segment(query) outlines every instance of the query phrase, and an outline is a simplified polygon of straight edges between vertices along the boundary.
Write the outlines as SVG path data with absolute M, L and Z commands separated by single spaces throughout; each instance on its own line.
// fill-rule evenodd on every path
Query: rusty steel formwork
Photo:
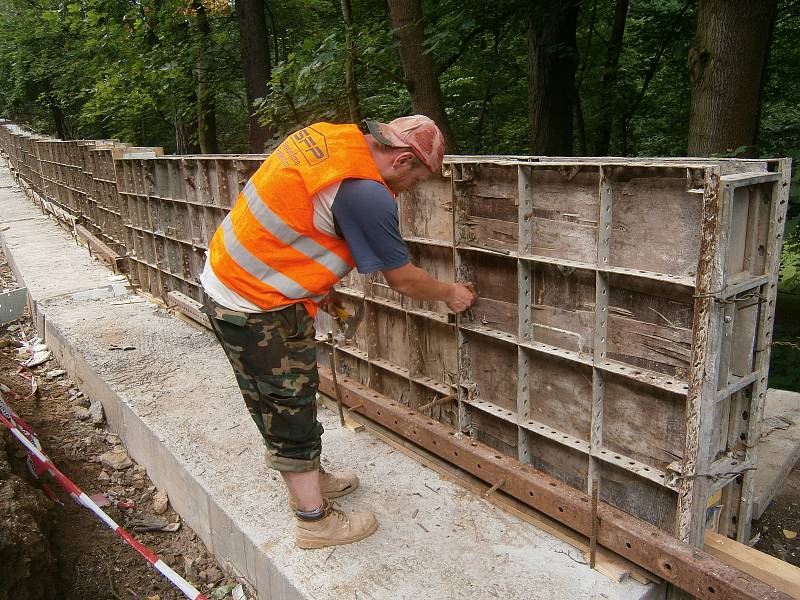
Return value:
M 203 268 L 208 242 L 216 229 L 235 202 L 240 190 L 264 159 L 265 155 L 212 155 L 149 157 L 133 155 L 115 161 L 120 208 L 131 272 L 142 289 L 168 302 L 168 292 L 176 291 L 197 301 L 202 299 L 197 279 Z
M 335 394 L 335 379 L 351 411 L 360 412 L 506 492 L 587 534 L 594 518 L 596 541 L 701 597 L 752 597 L 726 578 L 708 556 L 695 551 L 695 565 L 660 535 L 701 548 L 706 528 L 743 541 L 749 537 L 753 481 L 766 384 L 781 245 L 789 190 L 790 160 L 566 158 L 447 156 L 442 175 L 399 197 L 401 229 L 414 262 L 442 281 L 474 282 L 479 298 L 469 312 L 454 316 L 443 303 L 408 299 L 391 290 L 382 277 L 351 274 L 336 287 L 346 309 L 364 314 L 364 323 L 352 340 L 338 339 L 334 349 L 326 333 L 337 329 L 324 313 L 317 319 L 323 392 Z M 89 165 L 99 206 L 98 181 L 114 184 L 123 236 L 113 218 L 92 221 L 131 260 L 131 277 L 144 290 L 172 304 L 179 295 L 190 309 L 200 297 L 198 282 L 209 239 L 264 156 L 175 156 L 132 155 L 113 149 L 113 168 Z M 60 142 L 38 142 L 45 198 L 70 206 L 69 168 L 50 170 Z M 21 135 L 0 124 L 0 142 L 14 169 Z M 601 514 L 587 512 L 592 489 L 599 489 Z M 110 186 L 102 203 L 115 215 L 114 192 Z M 88 155 L 94 159 L 105 150 L 95 147 Z

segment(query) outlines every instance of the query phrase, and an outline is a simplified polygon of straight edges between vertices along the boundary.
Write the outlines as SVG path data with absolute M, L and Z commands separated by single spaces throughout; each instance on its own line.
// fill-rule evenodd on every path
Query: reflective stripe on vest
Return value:
M 252 181 L 249 181 L 242 192 L 247 202 L 248 207 L 255 218 L 268 232 L 284 243 L 325 267 L 340 278 L 347 274 L 352 269 L 347 263 L 334 253 L 328 250 L 313 240 L 300 234 L 285 223 L 262 201 Z M 307 291 L 306 296 L 310 295 Z
M 225 248 L 238 264 L 243 269 L 255 278 L 260 280 L 290 299 L 298 299 L 309 298 L 317 302 L 321 301 L 324 296 L 312 296 L 311 292 L 291 279 L 276 271 L 250 253 L 239 241 L 236 236 L 229 219 L 225 219 L 221 226 Z

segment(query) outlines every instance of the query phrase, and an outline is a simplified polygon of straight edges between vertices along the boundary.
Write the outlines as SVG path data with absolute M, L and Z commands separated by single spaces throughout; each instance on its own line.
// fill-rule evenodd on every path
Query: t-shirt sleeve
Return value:
M 410 261 L 409 253 L 400 233 L 397 204 L 389 191 L 381 184 L 373 180 L 349 179 L 342 182 L 332 204 L 332 212 L 337 229 L 347 243 L 354 258 L 358 272 L 364 274 L 393 269 L 403 266 Z

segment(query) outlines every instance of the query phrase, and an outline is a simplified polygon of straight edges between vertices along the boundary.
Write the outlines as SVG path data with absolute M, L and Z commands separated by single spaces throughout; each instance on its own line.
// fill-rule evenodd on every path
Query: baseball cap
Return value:
M 388 123 L 382 123 L 372 120 L 365 120 L 364 122 L 369 131 L 377 141 L 387 146 L 401 148 L 409 148 L 418 159 L 423 162 L 430 171 L 436 173 L 441 170 L 445 147 L 444 138 L 439 128 L 429 117 L 422 115 L 413 115 L 395 119 Z

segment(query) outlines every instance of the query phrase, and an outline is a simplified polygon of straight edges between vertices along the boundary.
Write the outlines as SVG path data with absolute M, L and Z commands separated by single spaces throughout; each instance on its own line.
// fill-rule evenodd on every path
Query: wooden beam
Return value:
M 363 403 L 362 414 L 485 481 L 492 482 L 504 479 L 503 491 L 584 535 L 589 535 L 591 526 L 591 509 L 588 495 L 511 458 L 500 455 L 496 450 L 459 433 L 453 429 L 343 376 L 339 381 L 343 403 L 349 406 Z M 700 550 L 695 549 L 655 527 L 604 503 L 599 503 L 597 543 L 663 578 L 670 583 L 702 599 L 754 599 L 787 600 L 791 597 Z M 332 378 L 329 369 L 320 367 L 320 392 L 330 395 L 334 393 Z
M 800 568 L 712 531 L 705 531 L 705 543 L 703 550 L 722 561 L 737 568 L 787 594 L 794 598 L 800 598 Z

